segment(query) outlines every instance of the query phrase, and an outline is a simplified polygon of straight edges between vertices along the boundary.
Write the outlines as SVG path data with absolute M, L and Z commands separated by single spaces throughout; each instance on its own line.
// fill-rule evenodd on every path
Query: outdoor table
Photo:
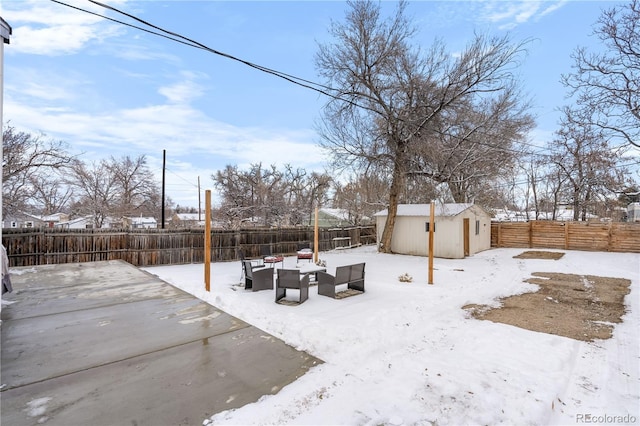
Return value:
M 297 251 L 297 259 L 300 260 L 302 259 L 311 262 L 313 255 L 314 254 L 312 250 L 308 248 Z
M 268 265 L 273 268 L 277 263 L 281 263 L 283 267 L 284 257 L 280 256 L 267 256 L 263 258 L 264 265 Z
M 311 263 L 309 264 L 298 264 L 297 266 L 301 275 L 308 274 L 313 274 L 313 280 L 310 280 L 317 282 L 317 272 L 326 272 L 326 267 L 316 265 L 316 264 Z

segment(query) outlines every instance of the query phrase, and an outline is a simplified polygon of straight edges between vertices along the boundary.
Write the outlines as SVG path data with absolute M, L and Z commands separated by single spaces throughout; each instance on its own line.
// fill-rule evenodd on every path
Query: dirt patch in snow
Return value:
M 540 251 L 526 251 L 522 253 L 513 257 L 519 259 L 546 259 L 557 260 L 563 257 L 564 253 L 560 252 Z
M 621 322 L 625 311 L 624 298 L 630 291 L 631 282 L 627 279 L 571 274 L 536 272 L 527 282 L 538 285 L 539 291 L 507 297 L 500 300 L 501 304 L 499 308 L 477 305 L 467 305 L 463 307 L 471 313 L 473 317 L 511 325 L 534 331 L 563 336 L 584 341 L 592 341 L 596 339 L 607 339 L 611 337 L 614 325 Z

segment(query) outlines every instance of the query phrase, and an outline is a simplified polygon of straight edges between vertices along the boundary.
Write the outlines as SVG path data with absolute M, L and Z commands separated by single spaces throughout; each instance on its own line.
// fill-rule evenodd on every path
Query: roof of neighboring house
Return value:
M 140 224 L 149 223 L 157 223 L 156 219 L 153 217 L 129 217 L 132 223 Z
M 91 216 L 83 216 L 85 217 L 80 217 L 72 219 L 67 221 L 61 222 L 56 223 L 54 226 L 61 226 L 68 225 L 85 222 L 93 222 L 93 217 Z
M 455 216 L 475 205 L 472 203 L 435 203 L 435 216 Z M 430 216 L 430 204 L 399 204 L 397 210 L 396 216 Z M 373 216 L 388 216 L 388 209 L 384 209 Z
M 48 222 L 50 221 L 53 222 L 57 221 L 61 221 L 63 218 L 68 217 L 68 215 L 64 213 L 56 213 L 52 214 L 39 217 L 41 219 L 40 220 Z
M 338 219 L 345 220 L 349 220 L 349 214 L 348 210 L 344 209 L 332 208 L 321 208 L 320 207 L 319 212 L 327 215 L 332 216 Z
M 204 214 L 194 213 L 176 213 L 175 215 L 179 220 L 188 221 L 195 221 L 204 220 Z
M 35 220 L 39 221 L 43 220 L 38 216 L 34 215 L 24 212 L 15 212 L 17 213 L 9 214 L 4 216 L 3 219 L 5 222 L 10 221 L 14 221 L 18 220 L 23 221 L 31 221 Z

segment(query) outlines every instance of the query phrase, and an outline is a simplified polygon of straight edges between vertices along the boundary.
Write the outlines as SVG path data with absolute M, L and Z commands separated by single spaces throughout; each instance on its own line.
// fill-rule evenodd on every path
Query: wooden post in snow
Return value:
M 205 194 L 205 221 L 204 244 L 204 269 L 205 289 L 208 293 L 210 290 L 210 282 L 211 245 L 211 191 L 206 189 Z
M 318 264 L 319 258 L 319 251 L 318 244 L 319 246 L 318 225 L 318 207 L 316 206 L 315 210 L 314 231 L 314 263 Z
M 429 259 L 428 274 L 428 284 L 433 284 L 433 270 L 434 248 L 434 231 L 435 221 L 434 217 L 435 215 L 435 203 L 432 199 L 430 206 L 429 227 L 429 251 L 428 255 Z

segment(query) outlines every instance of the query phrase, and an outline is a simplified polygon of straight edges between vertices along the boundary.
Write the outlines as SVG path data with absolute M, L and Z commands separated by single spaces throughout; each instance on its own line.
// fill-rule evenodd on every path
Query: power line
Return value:
M 174 41 L 192 47 L 204 50 L 209 52 L 241 63 L 255 69 L 275 76 L 294 84 L 317 92 L 331 98 L 345 102 L 353 106 L 371 111 L 377 114 L 380 112 L 373 108 L 362 105 L 349 99 L 330 93 L 330 91 L 339 92 L 339 90 L 312 81 L 256 64 L 251 62 L 209 47 L 197 41 L 155 25 L 133 15 L 120 10 L 112 6 L 104 4 L 94 0 L 87 0 L 90 2 L 104 8 L 121 14 L 150 27 L 163 32 L 160 33 L 103 15 L 75 6 L 71 5 L 59 0 L 51 0 L 52 2 L 124 25 L 133 28 Z
M 102 3 L 96 0 L 88 0 L 89 2 L 108 10 L 118 13 L 156 30 L 155 31 L 78 7 L 71 5 L 59 0 L 51 0 L 52 2 L 111 21 L 192 47 L 200 49 L 241 63 L 247 66 L 280 78 L 297 85 L 317 92 L 331 98 L 345 102 L 353 106 L 371 111 L 378 114 L 379 112 L 371 108 L 328 92 L 340 92 L 337 89 L 270 68 L 265 67 L 209 47 L 195 40 L 165 29 L 112 6 Z M 525 142 L 518 142 L 519 145 L 532 147 L 537 150 L 528 153 L 511 148 L 503 147 L 480 141 L 474 141 L 475 144 L 514 154 L 524 154 L 545 159 L 551 159 L 551 154 L 540 152 L 548 148 L 542 147 Z M 640 163 L 632 163 L 627 165 L 616 166 L 616 168 L 636 165 Z
M 185 178 L 179 175 L 166 166 L 165 169 L 165 170 L 170 172 L 172 174 L 180 179 L 186 183 L 190 186 L 197 188 L 198 188 L 198 186 L 189 181 Z

